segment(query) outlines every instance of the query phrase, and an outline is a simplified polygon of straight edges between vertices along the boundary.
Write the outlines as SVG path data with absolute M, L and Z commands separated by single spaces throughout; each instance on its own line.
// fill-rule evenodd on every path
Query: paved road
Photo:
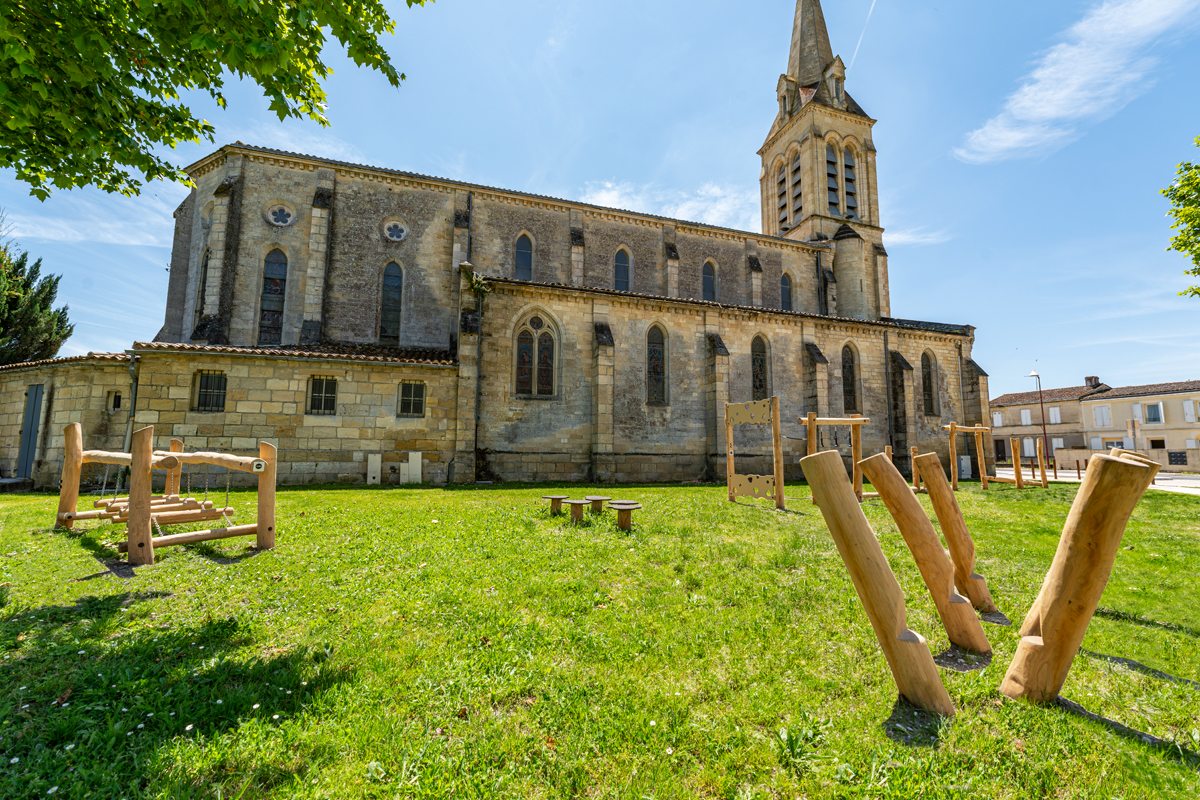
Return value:
M 1190 474 L 1160 472 L 1156 478 L 1156 482 L 1152 489 L 1176 493 L 1200 496 L 1200 475 Z M 1059 470 L 1058 482 L 1066 482 L 1077 483 L 1075 468 Z M 1001 467 L 997 469 L 997 477 L 1014 478 L 1014 469 Z M 1028 470 L 1023 470 L 1023 476 L 1028 482 L 1029 476 Z M 1052 472 L 1048 470 L 1048 476 L 1053 483 L 1054 479 Z

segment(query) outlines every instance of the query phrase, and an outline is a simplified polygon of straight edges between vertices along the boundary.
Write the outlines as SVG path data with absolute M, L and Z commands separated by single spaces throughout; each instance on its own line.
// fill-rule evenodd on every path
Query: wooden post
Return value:
M 1080 462 L 1077 458 L 1076 462 L 1077 476 L 1077 480 L 1081 481 L 1082 477 L 1080 469 Z
M 972 604 L 977 610 L 986 613 L 998 610 L 991 596 L 984 578 L 975 573 L 975 548 L 956 498 L 941 469 L 936 454 L 926 454 L 918 458 L 928 464 L 926 486 L 940 526 L 949 550 L 954 569 L 955 586 L 970 599 Z
M 731 404 L 726 403 L 725 410 L 725 424 L 727 455 L 727 493 L 729 502 L 735 502 L 735 497 L 733 483 L 733 475 L 736 474 L 735 453 L 733 439 L 733 426 L 729 412 L 729 405 Z
M 77 512 L 83 451 L 81 425 L 77 423 L 71 423 L 64 427 L 64 457 L 59 500 L 55 525 L 71 529 L 73 520 L 63 515 Z
M 862 459 L 861 426 L 857 425 L 851 425 L 851 442 L 853 471 L 853 488 L 856 496 L 861 503 L 863 497 L 863 473 L 859 463 Z M 861 414 L 851 414 L 850 418 L 860 418 Z
M 1015 484 L 1018 489 L 1024 489 L 1022 473 L 1019 438 L 1015 437 L 1011 437 L 1010 441 L 1010 445 L 1012 449 L 1015 474 Z
M 861 466 L 892 515 L 916 562 L 951 642 L 966 650 L 985 653 L 992 649 L 969 601 L 955 590 L 954 569 L 928 516 L 898 470 L 880 454 L 864 460 Z M 935 477 L 927 477 L 927 487 L 931 490 Z
M 957 422 L 951 422 L 949 426 L 950 446 L 949 450 L 951 465 L 951 481 L 952 491 L 958 492 L 958 475 L 959 473 L 957 455 Z
M 984 432 L 976 431 L 974 435 L 976 445 L 978 469 L 979 469 L 982 489 L 986 490 L 988 486 L 988 477 L 986 473 L 986 459 L 984 453 Z
M 151 531 L 151 463 L 153 448 L 153 426 L 148 426 L 133 433 L 131 441 L 131 453 L 132 459 L 129 490 L 129 518 L 126 526 L 129 552 L 128 557 L 129 563 L 135 565 L 150 565 L 155 561 Z
M 775 501 L 777 509 L 786 509 L 786 501 L 784 495 L 784 486 L 785 480 L 781 425 L 780 398 L 774 395 L 771 399 L 771 417 L 773 444 L 775 487 Z
M 1158 470 L 1134 459 L 1097 454 L 1093 455 L 1066 522 L 1056 554 L 1039 593 L 1022 626 L 1020 643 L 999 690 L 1010 698 L 1042 702 L 1056 700 L 1110 576 L 1121 539 L 1131 513 Z
M 891 445 L 885 446 L 885 453 L 889 461 L 893 461 L 893 449 Z
M 1046 468 L 1044 448 L 1044 442 L 1043 438 L 1039 437 L 1036 444 L 1037 461 L 1040 472 L 1040 476 L 1042 488 L 1048 488 L 1047 472 Z
M 259 458 L 266 462 L 266 468 L 259 473 L 257 493 L 256 548 L 260 550 L 271 549 L 275 546 L 275 503 L 277 468 L 277 447 L 267 442 L 259 442 Z
M 807 454 L 811 456 L 817 454 L 818 450 L 818 436 L 817 415 L 814 411 L 807 414 Z
M 164 492 L 166 496 L 178 495 L 180 490 L 181 480 L 182 464 L 174 469 L 168 470 L 166 486 Z M 169 448 L 171 453 L 183 453 L 184 445 L 180 439 L 171 438 Z
M 955 709 L 942 683 L 925 640 L 907 626 L 904 595 L 875 535 L 856 498 L 839 454 L 834 451 L 805 457 L 801 463 L 828 527 L 878 639 L 901 695 L 916 706 L 947 716 L 953 716 Z
M 912 487 L 918 493 L 921 489 L 921 481 L 916 461 L 918 454 L 918 449 L 915 445 L 910 448 L 910 464 L 913 482 Z

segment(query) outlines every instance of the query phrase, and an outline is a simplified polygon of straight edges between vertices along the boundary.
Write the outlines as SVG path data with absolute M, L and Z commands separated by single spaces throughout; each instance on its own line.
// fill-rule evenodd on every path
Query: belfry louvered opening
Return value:
M 803 204 L 801 174 L 801 157 L 799 153 L 796 153 L 793 158 L 792 165 L 791 186 L 792 184 L 792 199 L 793 205 L 792 210 L 793 220 L 798 220 L 802 219 Z
M 856 163 L 851 150 L 846 150 L 844 154 L 844 182 L 846 202 L 846 212 L 845 216 L 849 219 L 856 219 L 858 215 L 858 206 L 856 196 Z
M 788 218 L 787 177 L 787 170 L 785 165 L 781 165 L 779 169 L 777 180 L 778 221 L 780 229 L 786 231 L 788 228 Z
M 828 208 L 830 216 L 840 216 L 840 191 L 838 169 L 839 165 L 837 152 L 832 145 L 827 145 L 827 182 Z

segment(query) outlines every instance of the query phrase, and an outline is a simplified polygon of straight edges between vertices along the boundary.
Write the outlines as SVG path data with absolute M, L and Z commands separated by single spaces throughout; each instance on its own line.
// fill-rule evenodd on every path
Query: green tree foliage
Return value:
M 1171 204 L 1171 209 L 1167 214 L 1175 220 L 1172 229 L 1178 233 L 1172 240 L 1168 250 L 1174 250 L 1191 257 L 1195 267 L 1185 272 L 1186 275 L 1200 277 L 1200 164 L 1184 162 L 1177 167 L 1176 179 L 1172 185 L 1161 192 L 1167 197 Z M 1178 294 L 1200 298 L 1200 285 L 1193 285 Z M 1200 136 L 1194 142 L 1200 148 Z
M 27 251 L 15 256 L 11 242 L 0 246 L 0 365 L 53 358 L 73 331 L 73 325 L 68 321 L 68 307 L 53 309 L 61 276 L 49 275 L 43 278 L 40 274 L 41 264 L 40 258 L 29 267 Z
M 378 39 L 395 28 L 381 0 L 135 0 L 7 0 L 0 4 L 0 167 L 12 167 L 20 179 L 32 184 L 32 194 L 44 200 L 54 188 L 94 185 L 109 192 L 137 194 L 143 182 L 130 173 L 137 170 L 146 181 L 162 178 L 186 182 L 186 175 L 154 152 L 156 147 L 213 139 L 213 126 L 196 118 L 179 97 L 182 90 L 202 90 L 224 107 L 224 72 L 259 83 L 278 117 L 307 117 L 327 126 L 322 80 L 332 73 L 320 57 L 328 33 L 338 40 L 357 64 L 378 70 L 395 87 L 403 80 Z M 427 0 L 406 0 L 408 6 L 424 5 Z

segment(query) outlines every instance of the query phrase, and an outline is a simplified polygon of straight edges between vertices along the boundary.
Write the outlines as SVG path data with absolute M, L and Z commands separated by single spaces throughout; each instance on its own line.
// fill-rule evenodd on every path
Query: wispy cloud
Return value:
M 1152 85 L 1149 75 L 1159 61 L 1150 53 L 1151 45 L 1165 38 L 1194 28 L 1200 16 L 1200 0 L 1108 0 L 1091 8 L 1084 17 L 1063 34 L 1063 40 L 1044 54 L 1018 90 L 1008 97 L 1001 112 L 967 136 L 965 144 L 953 152 L 963 162 L 978 164 L 1048 153 L 1083 136 L 1080 125 L 1110 117 Z
M 850 64 L 847 69 L 852 69 L 855 62 L 863 41 L 867 27 L 868 26 L 875 7 L 877 0 L 872 0 L 864 26 L 852 57 Z
M 759 195 L 757 191 L 709 183 L 693 191 L 666 189 L 651 184 L 637 185 L 627 182 L 604 181 L 588 183 L 581 199 L 585 202 L 606 207 L 630 210 L 753 232 L 757 232 L 761 227 Z
M 17 240 L 52 241 L 144 246 L 170 246 L 174 231 L 173 212 L 189 191 L 187 186 L 163 183 L 144 188 L 142 195 L 130 198 L 119 195 L 108 195 L 98 190 L 87 189 L 69 193 L 60 192 L 53 195 L 46 214 L 13 211 L 7 216 L 13 227 L 13 235 Z
M 949 232 L 942 230 L 928 230 L 924 227 L 911 228 L 885 231 L 884 236 L 885 244 L 898 246 L 913 245 L 929 245 L 943 243 L 953 238 Z
M 364 155 L 358 148 L 324 129 L 317 127 L 315 123 L 290 121 L 286 122 L 271 119 L 259 121 L 245 127 L 227 128 L 219 131 L 217 145 L 222 145 L 237 141 L 259 146 L 356 163 L 367 161 Z M 222 136 L 229 141 L 220 141 Z

